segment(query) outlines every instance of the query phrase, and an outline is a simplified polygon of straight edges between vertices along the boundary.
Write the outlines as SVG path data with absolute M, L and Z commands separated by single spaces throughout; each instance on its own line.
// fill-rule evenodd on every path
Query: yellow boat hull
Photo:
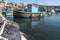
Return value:
M 18 12 L 13 14 L 16 16 L 25 17 L 39 17 L 41 13 L 36 13 L 24 12 Z

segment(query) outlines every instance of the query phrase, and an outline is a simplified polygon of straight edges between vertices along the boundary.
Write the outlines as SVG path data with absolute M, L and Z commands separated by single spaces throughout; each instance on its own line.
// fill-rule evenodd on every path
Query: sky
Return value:
M 4 1 L 11 2 L 15 2 L 26 3 L 31 3 L 29 4 L 34 3 L 42 5 L 52 5 L 50 6 L 54 5 L 59 6 L 60 4 L 60 0 L 6 0 Z

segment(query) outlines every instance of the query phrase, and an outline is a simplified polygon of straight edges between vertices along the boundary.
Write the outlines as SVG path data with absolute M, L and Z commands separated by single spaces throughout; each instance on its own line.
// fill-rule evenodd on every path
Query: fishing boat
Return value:
M 60 8 L 55 8 L 56 13 L 57 12 L 60 12 Z
M 26 37 L 25 38 L 23 34 L 20 30 L 19 32 L 19 27 L 17 23 L 7 20 L 1 13 L 0 15 L 0 40 L 27 40 Z
M 50 11 L 53 13 L 55 13 L 55 10 L 53 9 Z
M 18 13 L 14 14 L 14 16 L 25 17 L 37 17 L 42 16 L 41 12 L 36 13 L 26 12 L 16 12 Z
M 38 12 L 38 7 L 37 6 L 32 4 L 28 4 L 27 7 L 24 8 L 24 11 L 19 11 L 12 13 L 15 15 L 13 16 L 25 17 L 37 17 L 42 16 L 42 12 Z

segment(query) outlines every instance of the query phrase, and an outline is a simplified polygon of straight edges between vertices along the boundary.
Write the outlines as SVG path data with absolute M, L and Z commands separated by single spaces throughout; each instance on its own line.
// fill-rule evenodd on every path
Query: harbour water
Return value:
M 26 38 L 29 40 L 60 40 L 60 13 L 54 13 L 48 14 L 50 13 L 44 13 L 43 17 L 37 18 L 14 18 L 14 21 L 17 22 L 20 27 L 20 30 L 29 36 Z

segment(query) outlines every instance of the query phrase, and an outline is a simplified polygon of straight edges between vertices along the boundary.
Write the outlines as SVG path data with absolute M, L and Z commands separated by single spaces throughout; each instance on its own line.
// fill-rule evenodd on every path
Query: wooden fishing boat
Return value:
M 29 4 L 23 9 L 25 10 L 19 11 L 15 11 L 14 14 L 15 16 L 24 17 L 35 17 L 42 16 L 42 12 L 37 11 L 39 10 L 37 6 L 38 5 L 33 4 Z
M 37 17 L 42 16 L 42 12 L 34 12 L 36 13 L 32 12 L 27 12 L 19 11 L 16 13 L 14 13 L 14 16 L 23 17 Z
M 22 11 L 20 10 L 17 9 L 13 10 L 13 12 L 14 14 L 18 12 L 18 11 Z

